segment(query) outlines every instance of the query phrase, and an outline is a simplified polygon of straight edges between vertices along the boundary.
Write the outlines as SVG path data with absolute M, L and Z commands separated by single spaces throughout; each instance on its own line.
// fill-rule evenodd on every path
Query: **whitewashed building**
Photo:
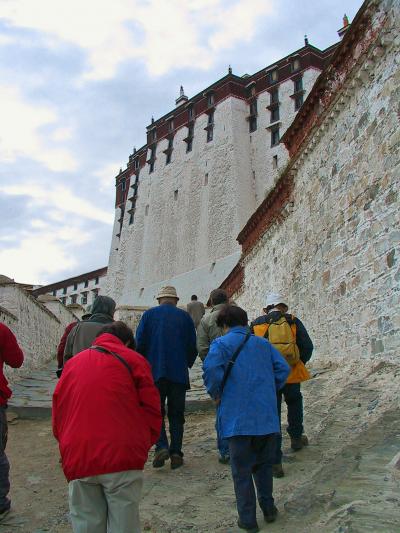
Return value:
M 155 304 L 155 297 L 161 285 L 175 285 L 183 303 L 194 293 L 206 301 L 211 289 L 219 286 L 237 263 L 240 256 L 240 247 L 236 239 L 241 228 L 275 185 L 288 160 L 288 153 L 279 140 L 292 122 L 319 75 L 331 58 L 337 45 L 322 51 L 308 43 L 307 38 L 303 47 L 253 75 L 236 76 L 229 68 L 228 74 L 192 98 L 185 96 L 182 88 L 174 109 L 147 126 L 147 144 L 129 156 L 127 168 L 116 177 L 116 208 L 106 286 L 105 291 L 121 305 L 149 306 Z

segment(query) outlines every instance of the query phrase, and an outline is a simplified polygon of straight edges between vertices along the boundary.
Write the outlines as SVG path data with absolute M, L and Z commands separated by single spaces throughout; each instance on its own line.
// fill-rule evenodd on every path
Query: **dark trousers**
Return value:
M 185 410 L 186 384 L 174 383 L 166 379 L 160 379 L 156 384 L 160 394 L 161 404 L 161 410 L 163 419 L 160 437 L 156 445 L 157 450 L 163 448 L 169 450 L 170 454 L 178 454 L 183 456 L 182 449 L 183 434 L 185 421 L 184 414 Z M 169 444 L 165 426 L 165 415 L 167 414 L 169 424 L 170 444 Z
M 250 528 L 256 526 L 256 495 L 254 485 L 256 486 L 259 505 L 264 512 L 271 509 L 274 503 L 272 492 L 273 488 L 272 465 L 276 450 L 276 435 L 268 435 L 264 436 L 236 436 L 228 439 L 230 456 L 230 461 L 238 511 L 240 522 L 245 526 Z
M 0 406 L 0 512 L 9 509 L 11 504 L 10 500 L 7 496 L 10 490 L 9 473 L 10 468 L 8 459 L 5 453 L 6 443 L 7 445 L 8 428 L 6 412 L 6 408 Z
M 278 392 L 277 397 L 278 411 L 280 423 L 281 425 L 281 414 L 282 396 L 287 404 L 287 412 L 288 424 L 287 431 L 290 437 L 295 438 L 300 438 L 303 433 L 303 402 L 300 383 L 295 383 L 291 384 L 287 384 Z M 276 458 L 274 463 L 279 465 L 282 461 L 282 434 L 280 434 L 278 438 L 277 451 Z

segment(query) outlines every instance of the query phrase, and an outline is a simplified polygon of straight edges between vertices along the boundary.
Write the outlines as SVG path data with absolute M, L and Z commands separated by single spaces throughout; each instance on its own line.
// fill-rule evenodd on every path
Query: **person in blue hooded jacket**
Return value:
M 238 527 L 252 533 L 259 531 L 256 518 L 256 495 L 254 485 L 256 485 L 258 501 L 267 523 L 276 520 L 277 512 L 272 494 L 273 485 L 272 468 L 276 446 L 276 437 L 280 431 L 276 397 L 277 390 L 283 387 L 290 372 L 290 367 L 280 353 L 266 339 L 249 334 L 247 313 L 237 306 L 227 305 L 221 310 L 217 319 L 217 325 L 226 333 L 212 342 L 208 355 L 203 364 L 203 379 L 208 392 L 218 405 L 217 421 L 221 437 L 228 439 L 232 474 L 239 518 Z M 224 384 L 224 376 L 230 360 L 241 345 L 241 349 Z

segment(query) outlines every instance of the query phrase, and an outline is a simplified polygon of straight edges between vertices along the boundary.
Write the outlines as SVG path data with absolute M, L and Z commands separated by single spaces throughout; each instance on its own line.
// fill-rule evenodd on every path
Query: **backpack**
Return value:
M 264 337 L 283 355 L 290 366 L 295 366 L 300 360 L 300 354 L 299 349 L 296 343 L 296 336 L 297 328 L 294 319 L 296 318 L 292 315 L 289 323 L 286 316 L 282 314 L 278 320 L 265 323 L 266 329 Z

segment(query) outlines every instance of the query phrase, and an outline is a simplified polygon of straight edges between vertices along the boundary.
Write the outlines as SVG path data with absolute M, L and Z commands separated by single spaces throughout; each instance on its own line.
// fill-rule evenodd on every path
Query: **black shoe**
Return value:
M 6 518 L 10 512 L 11 511 L 10 507 L 2 510 L 0 510 L 0 522 Z
M 153 462 L 152 464 L 154 468 L 160 468 L 164 466 L 167 459 L 168 461 L 169 457 L 169 453 L 167 449 L 163 448 L 155 451 Z
M 274 504 L 272 507 L 263 511 L 265 521 L 269 523 L 271 523 L 275 521 L 277 517 L 278 513 L 278 510 Z
M 257 523 L 253 526 L 250 527 L 248 526 L 243 525 L 239 519 L 237 523 L 237 524 L 239 528 L 244 530 L 250 533 L 257 533 L 260 531 Z
M 174 470 L 181 467 L 182 466 L 184 461 L 182 456 L 178 454 L 171 454 L 170 458 L 171 460 L 171 469 Z
M 282 464 L 276 464 L 272 466 L 272 474 L 274 478 L 280 478 L 284 477 L 284 473 L 283 469 Z
M 303 447 L 304 446 L 302 437 L 296 438 L 291 437 L 291 446 L 292 450 L 296 451 L 300 451 Z
M 220 455 L 218 459 L 218 462 L 221 464 L 229 464 L 230 462 L 230 456 L 228 455 Z

